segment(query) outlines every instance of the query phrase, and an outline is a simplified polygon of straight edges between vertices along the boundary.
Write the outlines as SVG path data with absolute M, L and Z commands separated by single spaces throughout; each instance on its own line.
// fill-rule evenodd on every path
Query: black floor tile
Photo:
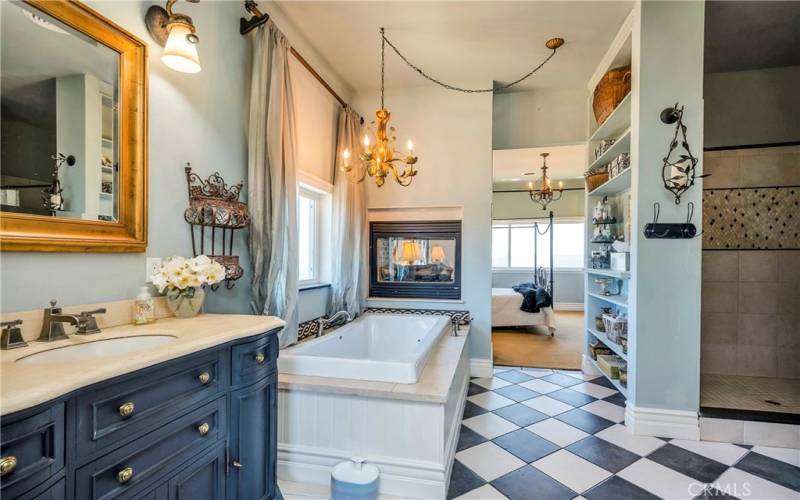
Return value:
M 517 402 L 525 401 L 527 400 L 542 395 L 537 392 L 518 385 L 511 385 L 492 391 Z
M 532 462 L 560 449 L 558 446 L 535 434 L 524 429 L 511 432 L 494 439 L 493 442 L 527 463 Z
M 693 498 L 693 500 L 738 500 L 738 498 L 730 495 L 724 492 L 717 489 L 710 485 L 708 485 L 701 493 Z
M 584 431 L 590 434 L 594 434 L 610 426 L 614 425 L 614 422 L 598 416 L 584 410 L 578 409 L 573 409 L 555 416 L 555 418 Z
M 647 456 L 647 458 L 658 463 L 704 483 L 711 483 L 718 479 L 728 468 L 728 466 L 700 455 L 670 444 L 666 444 Z
M 470 401 L 466 401 L 464 406 L 463 419 L 465 419 L 484 414 L 488 412 L 488 410 Z
M 601 376 L 599 377 L 591 380 L 587 382 L 599 385 L 610 389 L 617 390 L 615 386 L 605 377 Z
M 478 445 L 487 441 L 486 438 L 465 426 L 461 424 L 459 438 L 457 445 L 457 451 L 461 451 L 468 448 Z
M 541 412 L 535 410 L 521 403 L 519 403 L 508 406 L 492 411 L 497 415 L 521 427 L 525 427 L 532 424 L 549 418 L 549 416 Z
M 588 500 L 658 500 L 658 497 L 635 485 L 617 476 L 613 476 L 589 490 L 582 495 Z
M 547 394 L 549 397 L 571 405 L 577 407 L 590 403 L 597 399 L 593 397 L 568 388 L 564 388 Z
M 800 468 L 758 453 L 750 452 L 735 465 L 735 467 L 783 486 L 796 491 L 800 491 Z
M 517 370 L 511 370 L 496 374 L 495 377 L 517 384 L 523 382 L 531 380 L 536 377 L 530 376 L 521 372 Z
M 623 407 L 626 405 L 626 400 L 625 396 L 621 393 L 618 392 L 614 394 L 603 399 L 603 400 L 617 405 Z
M 636 454 L 594 436 L 590 436 L 569 446 L 565 449 L 591 462 L 612 473 L 616 473 L 638 460 L 640 456 Z
M 576 385 L 584 382 L 585 381 L 570 376 L 559 373 L 555 373 L 541 378 L 543 380 L 559 385 L 563 387 L 568 387 Z
M 479 476 L 471 470 L 462 464 L 458 460 L 454 460 L 452 469 L 450 482 L 446 498 L 453 499 L 487 483 Z
M 489 390 L 481 386 L 470 382 L 468 387 L 468 391 L 467 396 L 471 396 L 483 393 L 488 391 Z
M 490 484 L 511 500 L 529 500 L 533 498 L 551 500 L 571 499 L 575 497 L 576 493 L 550 477 L 531 466 L 525 466 L 494 480 Z

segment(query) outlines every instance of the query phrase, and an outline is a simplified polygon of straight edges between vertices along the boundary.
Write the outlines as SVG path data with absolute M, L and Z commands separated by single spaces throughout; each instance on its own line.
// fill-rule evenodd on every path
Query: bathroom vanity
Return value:
M 0 495 L 4 499 L 209 499 L 272 499 L 276 494 L 277 333 L 284 324 L 276 318 L 232 315 L 203 315 L 187 320 L 168 319 L 143 327 L 122 326 L 105 330 L 101 334 L 46 343 L 33 342 L 26 348 L 2 351 L 2 376 L 0 446 Z M 147 337 L 160 337 L 159 346 L 136 349 Z M 121 354 L 108 347 L 120 343 L 122 338 L 130 352 Z

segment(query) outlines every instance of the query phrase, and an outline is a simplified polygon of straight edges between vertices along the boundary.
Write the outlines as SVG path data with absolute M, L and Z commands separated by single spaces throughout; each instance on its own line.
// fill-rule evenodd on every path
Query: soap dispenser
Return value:
M 150 293 L 148 285 L 141 287 L 134 303 L 133 322 L 136 325 L 143 325 L 155 322 L 154 300 Z

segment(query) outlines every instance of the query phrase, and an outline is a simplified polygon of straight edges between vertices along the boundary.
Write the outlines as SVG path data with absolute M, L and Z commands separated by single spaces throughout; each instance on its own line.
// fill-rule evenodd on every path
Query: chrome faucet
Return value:
M 85 319 L 79 315 L 62 314 L 62 308 L 56 306 L 56 300 L 50 300 L 50 307 L 44 309 L 44 317 L 41 331 L 37 341 L 44 342 L 49 342 L 68 338 L 63 326 L 64 323 L 78 326 L 85 322 Z
M 323 331 L 326 325 L 329 325 L 333 323 L 341 317 L 345 317 L 345 323 L 351 321 L 353 319 L 350 313 L 344 310 L 337 312 L 328 318 L 322 317 L 318 318 L 318 328 L 315 337 L 319 337 L 323 335 Z

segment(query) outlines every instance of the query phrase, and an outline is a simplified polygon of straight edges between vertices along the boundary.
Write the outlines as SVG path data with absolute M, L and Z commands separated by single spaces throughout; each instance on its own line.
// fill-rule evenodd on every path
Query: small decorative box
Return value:
M 623 271 L 630 271 L 630 252 L 610 252 L 610 266 L 612 270 Z
M 620 366 L 625 362 L 619 356 L 613 355 L 608 355 L 600 354 L 597 358 L 598 367 L 607 375 L 612 379 L 620 379 Z
M 623 316 L 615 316 L 608 314 L 603 314 L 603 318 L 606 335 L 610 341 L 620 344 L 619 337 L 627 337 L 627 318 Z
M 591 358 L 598 361 L 598 355 L 610 355 L 613 351 L 599 341 L 596 341 L 589 345 Z

